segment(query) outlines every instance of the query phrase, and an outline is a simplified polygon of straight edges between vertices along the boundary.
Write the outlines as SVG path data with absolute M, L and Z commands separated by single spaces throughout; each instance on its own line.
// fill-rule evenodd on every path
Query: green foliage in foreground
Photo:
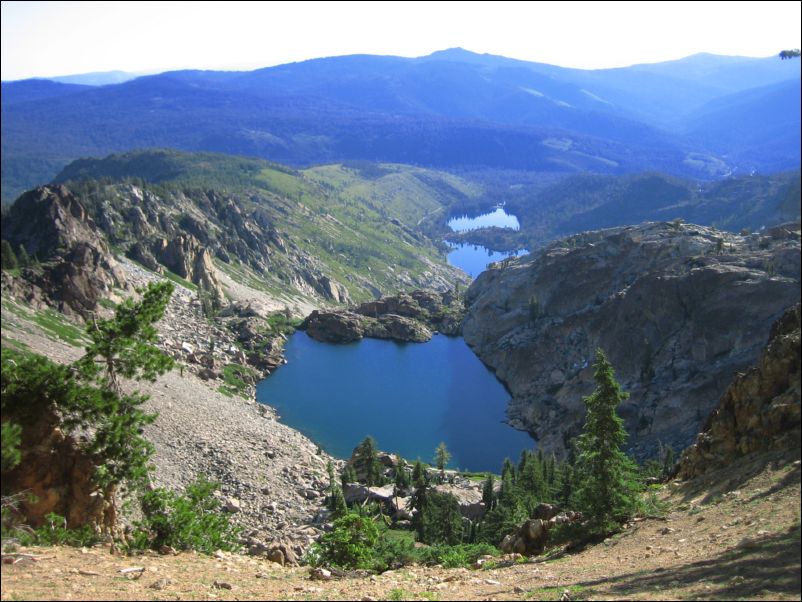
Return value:
M 86 449 L 87 453 L 97 455 L 102 461 L 95 476 L 101 486 L 111 486 L 124 480 L 139 481 L 146 476 L 152 447 L 140 434 L 142 427 L 156 419 L 154 415 L 143 412 L 140 407 L 146 398 L 138 394 L 124 395 L 83 382 L 71 367 L 57 364 L 41 356 L 4 348 L 1 355 L 2 371 L 1 382 L 3 415 L 9 425 L 18 425 L 20 429 L 16 437 L 7 441 L 5 436 L 15 430 L 15 426 L 4 427 L 3 458 L 12 458 L 15 449 L 24 454 L 21 448 L 27 428 L 32 430 L 43 421 L 58 424 L 67 433 L 91 428 Z M 4 463 L 4 474 L 14 466 Z
M 332 531 L 322 536 L 309 555 L 312 559 L 314 564 L 326 564 L 351 569 L 368 569 L 372 567 L 373 549 L 378 540 L 378 529 L 370 518 L 352 514 L 348 514 L 334 521 Z
M 66 518 L 52 512 L 45 516 L 46 524 L 39 528 L 31 531 L 20 529 L 16 530 L 15 539 L 20 545 L 27 546 L 64 545 L 78 547 L 88 547 L 100 542 L 100 536 L 88 525 L 70 529 L 66 528 Z
M 144 520 L 137 523 L 130 545 L 130 550 L 139 550 L 148 548 L 159 549 L 163 546 L 169 546 L 179 550 L 195 550 L 203 553 L 210 554 L 217 550 L 236 551 L 239 547 L 238 540 L 240 529 L 230 523 L 228 516 L 222 513 L 219 500 L 212 494 L 218 485 L 201 477 L 189 485 L 183 495 L 159 487 L 142 495 L 142 509 L 145 516 Z
M 415 547 L 413 533 L 408 531 L 389 529 L 367 517 L 352 513 L 335 521 L 333 531 L 324 535 L 307 553 L 306 561 L 315 566 L 323 565 L 351 569 L 355 568 L 382 571 L 399 568 L 408 564 L 441 565 L 447 568 L 468 567 L 472 566 L 480 556 L 487 555 L 497 556 L 500 552 L 494 547 L 487 544 L 464 544 Z
M 95 321 L 86 328 L 91 342 L 86 348 L 86 355 L 76 363 L 85 379 L 95 381 L 102 387 L 119 391 L 119 378 L 152 381 L 172 368 L 175 362 L 156 347 L 158 333 L 154 325 L 162 317 L 175 286 L 166 280 L 158 283 L 152 283 L 146 288 L 141 290 L 142 298 L 139 302 L 129 298 L 116 306 L 114 318 Z
M 147 481 L 153 447 L 142 435 L 144 427 L 157 417 L 140 409 L 147 398 L 139 393 L 125 394 L 121 391 L 119 378 L 144 379 L 153 380 L 172 366 L 172 360 L 155 347 L 157 335 L 154 325 L 162 316 L 173 289 L 172 283 L 162 282 L 140 290 L 141 300 L 128 299 L 116 307 L 114 318 L 94 321 L 87 327 L 88 343 L 84 357 L 71 365 L 61 365 L 35 354 L 3 348 L 1 352 L 0 400 L 3 416 L 2 443 L 3 511 L 3 534 L 18 517 L 4 500 L 18 499 L 21 492 L 12 490 L 16 466 L 25 463 L 26 454 L 41 446 L 42 435 L 58 430 L 81 441 L 82 453 L 92 458 L 96 466 L 93 478 L 106 498 L 113 498 L 115 487 L 126 480 L 135 490 Z M 61 543 L 71 538 L 86 540 L 83 528 L 67 530 L 62 517 L 51 515 L 47 529 L 35 536 L 45 542 Z
M 5 421 L 2 425 L 2 472 L 4 473 L 11 470 L 19 464 L 21 460 L 21 454 L 20 450 L 22 429 L 20 425 Z

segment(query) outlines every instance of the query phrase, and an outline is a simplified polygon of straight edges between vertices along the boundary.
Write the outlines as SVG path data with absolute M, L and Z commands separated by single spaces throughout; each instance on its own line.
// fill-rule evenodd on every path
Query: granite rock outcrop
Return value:
M 681 450 L 691 443 L 735 371 L 744 370 L 758 359 L 771 323 L 800 298 L 800 225 L 779 226 L 759 234 L 741 236 L 699 226 L 674 222 L 652 223 L 581 234 L 556 242 L 538 253 L 522 258 L 507 260 L 484 272 L 466 292 L 467 313 L 463 327 L 465 340 L 513 393 L 507 414 L 510 422 L 531 432 L 545 451 L 563 453 L 582 427 L 585 409 L 581 398 L 594 390 L 592 359 L 597 346 L 605 350 L 630 398 L 618 408 L 629 432 L 628 449 L 640 459 L 654 455 L 662 444 Z

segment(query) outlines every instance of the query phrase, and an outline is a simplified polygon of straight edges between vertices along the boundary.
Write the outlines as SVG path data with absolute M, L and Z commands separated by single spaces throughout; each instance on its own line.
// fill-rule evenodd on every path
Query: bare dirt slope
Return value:
M 556 553 L 526 562 L 502 561 L 498 566 L 476 570 L 413 566 L 375 576 L 356 576 L 324 581 L 311 581 L 307 567 L 285 568 L 262 559 L 220 553 L 217 558 L 184 553 L 173 556 L 150 555 L 131 557 L 112 555 L 106 546 L 91 549 L 43 548 L 23 550 L 38 557 L 2 566 L 2 600 L 86 599 L 221 600 L 269 599 L 304 600 L 328 599 L 493 600 L 565 599 L 712 600 L 800 600 L 800 462 L 797 454 L 772 453 L 744 458 L 734 465 L 689 482 L 670 484 L 659 494 L 672 508 L 665 517 L 636 521 L 620 534 L 576 553 Z M 127 577 L 119 571 L 133 567 L 145 567 L 139 578 Z

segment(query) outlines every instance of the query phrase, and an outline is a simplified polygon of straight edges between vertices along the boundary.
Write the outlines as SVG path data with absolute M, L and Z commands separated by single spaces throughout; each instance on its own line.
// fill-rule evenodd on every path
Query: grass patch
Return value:
M 190 290 L 197 293 L 198 288 L 195 284 L 181 277 L 173 272 L 169 270 L 165 269 L 164 273 L 165 277 L 173 282 Z
M 586 596 L 585 587 L 577 585 L 564 587 L 550 587 L 540 588 L 528 591 L 524 596 L 524 600 L 534 600 L 553 601 L 560 600 L 567 590 L 570 600 L 584 600 Z
M 256 371 L 249 367 L 234 363 L 226 365 L 223 369 L 222 376 L 224 383 L 217 390 L 228 396 L 236 395 L 247 398 L 247 392 L 250 385 L 257 375 Z
M 30 351 L 30 347 L 26 343 L 9 338 L 5 336 L 2 336 L 2 346 L 5 347 L 15 349 L 19 351 Z
M 116 309 L 117 303 L 110 299 L 104 298 L 100 298 L 102 299 L 98 299 L 98 303 L 101 307 L 112 310 Z
M 33 313 L 31 317 L 34 322 L 52 338 L 56 338 L 73 346 L 79 347 L 84 345 L 86 341 L 83 330 L 70 322 L 61 314 L 49 308 L 44 310 Z

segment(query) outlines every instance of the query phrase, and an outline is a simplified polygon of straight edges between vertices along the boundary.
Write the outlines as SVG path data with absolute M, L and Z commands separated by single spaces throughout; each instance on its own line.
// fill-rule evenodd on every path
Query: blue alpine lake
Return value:
M 520 227 L 518 219 L 515 215 L 506 213 L 502 206 L 498 206 L 491 212 L 485 213 L 472 217 L 467 215 L 451 218 L 447 224 L 453 231 L 460 232 L 468 231 L 481 228 L 490 227 L 509 228 L 517 231 Z
M 465 272 L 470 275 L 472 279 L 476 279 L 481 272 L 485 270 L 490 263 L 500 261 L 508 257 L 519 256 L 527 254 L 528 250 L 521 250 L 513 252 L 496 252 L 479 245 L 449 243 L 453 250 L 448 253 L 447 259 L 450 264 L 461 269 Z
M 449 243 L 453 250 L 448 253 L 447 259 L 450 264 L 461 269 L 474 279 L 492 263 L 500 261 L 508 257 L 518 256 L 528 254 L 528 250 L 520 250 L 512 252 L 499 252 L 490 250 L 483 246 L 467 243 Z M 463 232 L 492 226 L 517 230 L 521 227 L 516 216 L 508 213 L 499 205 L 494 211 L 472 217 L 466 216 L 456 217 L 449 220 L 447 224 L 454 232 Z
M 298 331 L 286 342 L 285 353 L 288 363 L 257 386 L 257 400 L 277 408 L 281 421 L 301 431 L 333 456 L 348 458 L 354 447 L 368 435 L 375 437 L 380 449 L 399 454 L 407 459 L 431 462 L 437 446 L 442 440 L 453 455 L 449 466 L 467 470 L 499 472 L 506 456 L 516 461 L 522 449 L 534 447 L 534 441 L 527 433 L 513 429 L 504 422 L 508 394 L 503 386 L 477 358 L 461 338 L 436 335 L 427 343 L 398 343 L 386 340 L 366 339 L 356 343 L 337 345 L 318 342 Z

